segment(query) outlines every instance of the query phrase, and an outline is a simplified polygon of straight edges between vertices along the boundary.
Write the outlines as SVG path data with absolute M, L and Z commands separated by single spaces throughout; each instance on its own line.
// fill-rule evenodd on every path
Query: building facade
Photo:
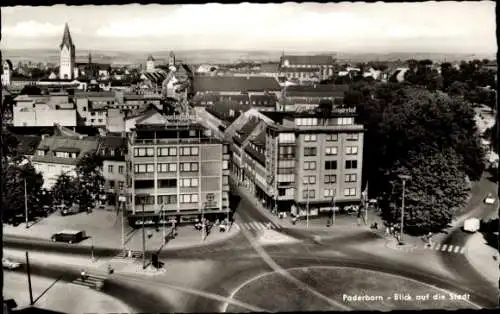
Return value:
M 354 123 L 355 108 L 334 109 L 331 117 L 323 118 L 311 112 L 293 113 L 276 112 L 262 113 L 273 120 L 272 124 L 257 118 L 249 119 L 233 136 L 231 169 L 240 182 L 248 187 L 269 210 L 289 212 L 303 217 L 307 213 L 312 216 L 322 213 L 330 213 L 333 207 L 359 203 L 361 199 L 361 182 L 363 151 L 363 126 Z
M 202 218 L 223 219 L 230 215 L 229 200 L 229 156 L 228 145 L 218 140 L 213 138 L 207 129 L 188 118 L 181 120 L 170 120 L 163 124 L 136 125 L 128 137 L 128 176 L 127 185 L 130 191 L 130 203 L 129 220 L 132 225 L 142 224 L 142 216 L 145 224 L 153 224 L 160 223 L 165 219 L 181 222 L 192 221 Z
M 126 179 L 126 165 L 125 158 L 127 151 L 127 142 L 125 137 L 117 136 L 104 136 L 99 138 L 99 149 L 97 153 L 101 158 L 103 162 L 101 171 L 105 180 L 104 191 L 106 196 L 104 201 L 107 205 L 118 206 L 118 196 L 128 194 L 125 187 Z
M 69 80 L 74 78 L 75 66 L 75 46 L 72 41 L 70 33 L 68 24 L 66 22 L 62 41 L 60 45 L 60 53 L 59 76 L 60 79 L 65 79 Z
M 9 60 L 5 60 L 3 64 L 3 71 L 1 77 L 1 82 L 2 86 L 4 86 L 9 87 L 11 83 L 11 79 L 13 70 L 13 66 L 11 61 Z
M 334 74 L 334 68 L 335 60 L 332 56 L 324 55 L 300 56 L 285 55 L 283 54 L 280 60 L 280 73 L 287 77 L 302 79 L 311 79 L 319 76 L 319 80 L 325 80 Z

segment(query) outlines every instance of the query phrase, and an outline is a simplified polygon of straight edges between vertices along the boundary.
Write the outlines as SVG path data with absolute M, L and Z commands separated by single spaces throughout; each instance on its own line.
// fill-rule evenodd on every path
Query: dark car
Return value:
M 12 226 L 17 226 L 24 222 L 25 222 L 26 219 L 24 214 L 18 214 L 12 217 L 9 217 L 6 222 L 9 224 L 14 225 Z
M 64 242 L 72 244 L 73 243 L 77 243 L 85 239 L 86 235 L 85 231 L 71 230 L 64 230 L 62 231 L 57 233 L 53 235 L 52 234 L 51 240 L 54 242 Z

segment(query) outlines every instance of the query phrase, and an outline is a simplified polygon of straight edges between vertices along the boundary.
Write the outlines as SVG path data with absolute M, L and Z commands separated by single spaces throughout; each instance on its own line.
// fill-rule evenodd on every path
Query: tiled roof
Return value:
M 265 64 L 262 64 L 260 68 L 260 72 L 265 73 L 278 73 L 279 69 L 279 63 L 269 63 Z
M 33 155 L 39 145 L 39 144 L 41 140 L 41 136 L 35 135 L 15 135 L 15 136 L 18 141 L 17 151 L 21 154 L 26 155 Z
M 222 76 L 195 76 L 193 84 L 194 90 L 197 92 L 240 92 L 263 91 L 279 91 L 281 88 L 276 79 L 269 77 L 252 76 L 248 77 Z
M 237 132 L 240 135 L 235 137 L 239 138 L 238 139 L 239 144 L 243 143 L 255 128 L 259 123 L 259 119 L 255 118 L 251 118 L 248 122 L 241 127 Z
M 96 137 L 85 137 L 81 139 L 77 137 L 53 136 L 43 138 L 38 146 L 40 149 L 47 148 L 45 156 L 41 156 L 35 155 L 33 158 L 33 162 L 51 163 L 71 165 L 76 165 L 80 158 L 84 156 L 88 152 L 97 149 L 98 143 Z M 77 148 L 79 151 L 77 158 L 69 158 L 55 157 L 55 152 L 58 148 L 62 148 L 66 149 L 66 150 L 70 148 L 75 150 L 75 152 Z
M 257 145 L 259 145 L 265 147 L 266 143 L 266 132 L 264 128 L 263 130 L 251 141 Z
M 146 78 L 151 81 L 157 84 L 161 84 L 167 77 L 168 74 L 164 71 L 158 71 L 154 72 L 145 72 L 143 73 Z
M 321 55 L 299 56 L 295 56 L 289 55 L 291 56 L 286 56 L 282 57 L 282 62 L 287 59 L 291 66 L 296 65 L 332 65 L 334 62 L 334 58 L 331 56 L 325 55 Z
M 251 108 L 249 104 L 240 104 L 234 101 L 219 101 L 212 105 L 208 106 L 205 110 L 218 118 L 223 121 L 228 121 L 226 122 L 232 123 L 239 116 L 240 112 L 244 112 Z M 229 116 L 232 109 L 234 113 L 234 116 Z
M 99 138 L 99 155 L 106 159 L 120 160 L 124 160 L 124 156 L 126 152 L 127 148 L 127 142 L 126 138 L 119 136 L 111 136 L 107 135 L 109 136 L 104 136 Z
M 298 85 L 290 86 L 286 87 L 285 92 L 286 97 L 343 97 L 345 92 L 349 89 L 349 85 L 332 85 L 334 84 L 324 85 L 317 84 L 315 85 Z
M 268 95 L 254 95 L 250 96 L 250 103 L 252 106 L 269 107 L 275 107 L 276 105 L 277 99 L 276 95 L 272 94 Z
M 291 72 L 291 73 L 296 72 L 300 72 L 309 73 L 313 72 L 315 73 L 320 71 L 320 68 L 314 67 L 316 68 L 305 68 L 287 67 L 281 67 L 279 71 L 280 73 L 284 73 Z

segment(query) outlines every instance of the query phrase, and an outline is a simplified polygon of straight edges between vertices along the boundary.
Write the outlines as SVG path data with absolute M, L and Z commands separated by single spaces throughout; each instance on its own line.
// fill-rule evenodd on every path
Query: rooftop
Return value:
M 242 77 L 228 76 L 195 76 L 193 84 L 194 90 L 197 92 L 250 92 L 277 91 L 282 90 L 277 80 L 271 77 L 257 76 Z
M 287 60 L 291 66 L 296 65 L 333 65 L 334 61 L 335 61 L 333 57 L 328 55 L 321 55 L 297 56 L 289 55 L 287 56 L 283 56 L 281 59 L 282 63 L 283 62 Z
M 285 93 L 286 97 L 343 97 L 345 92 L 349 90 L 349 86 L 347 85 L 328 84 L 328 85 L 315 84 L 313 85 L 293 85 L 285 87 Z
M 72 165 L 76 165 L 80 158 L 90 151 L 97 149 L 98 140 L 94 137 L 80 137 L 59 136 L 43 137 L 37 149 L 45 150 L 45 156 L 40 156 L 36 155 L 32 158 L 34 162 L 50 163 Z M 55 151 L 68 151 L 70 150 L 73 152 L 79 152 L 76 158 L 71 158 L 55 157 Z

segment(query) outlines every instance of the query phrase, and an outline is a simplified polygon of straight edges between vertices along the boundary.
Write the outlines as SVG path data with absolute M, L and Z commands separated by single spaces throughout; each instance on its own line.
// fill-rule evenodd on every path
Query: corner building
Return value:
M 270 210 L 289 212 L 305 217 L 308 208 L 311 216 L 331 212 L 333 206 L 342 206 L 361 203 L 361 188 L 362 180 L 363 142 L 364 126 L 354 123 L 355 108 L 334 108 L 331 116 L 325 118 L 311 111 L 301 112 L 268 112 L 262 113 L 267 119 L 251 118 L 235 133 L 231 168 L 238 180 L 248 187 L 261 202 Z
M 129 172 L 127 184 L 131 193 L 130 201 L 129 222 L 133 225 L 142 224 L 143 218 L 145 224 L 158 224 L 164 221 L 175 221 L 179 223 L 196 221 L 203 217 L 213 220 L 218 219 L 225 219 L 230 214 L 229 201 L 229 158 L 228 145 L 212 137 L 211 132 L 199 124 L 188 120 L 169 121 L 165 124 L 145 125 L 136 125 L 128 137 L 128 162 Z

